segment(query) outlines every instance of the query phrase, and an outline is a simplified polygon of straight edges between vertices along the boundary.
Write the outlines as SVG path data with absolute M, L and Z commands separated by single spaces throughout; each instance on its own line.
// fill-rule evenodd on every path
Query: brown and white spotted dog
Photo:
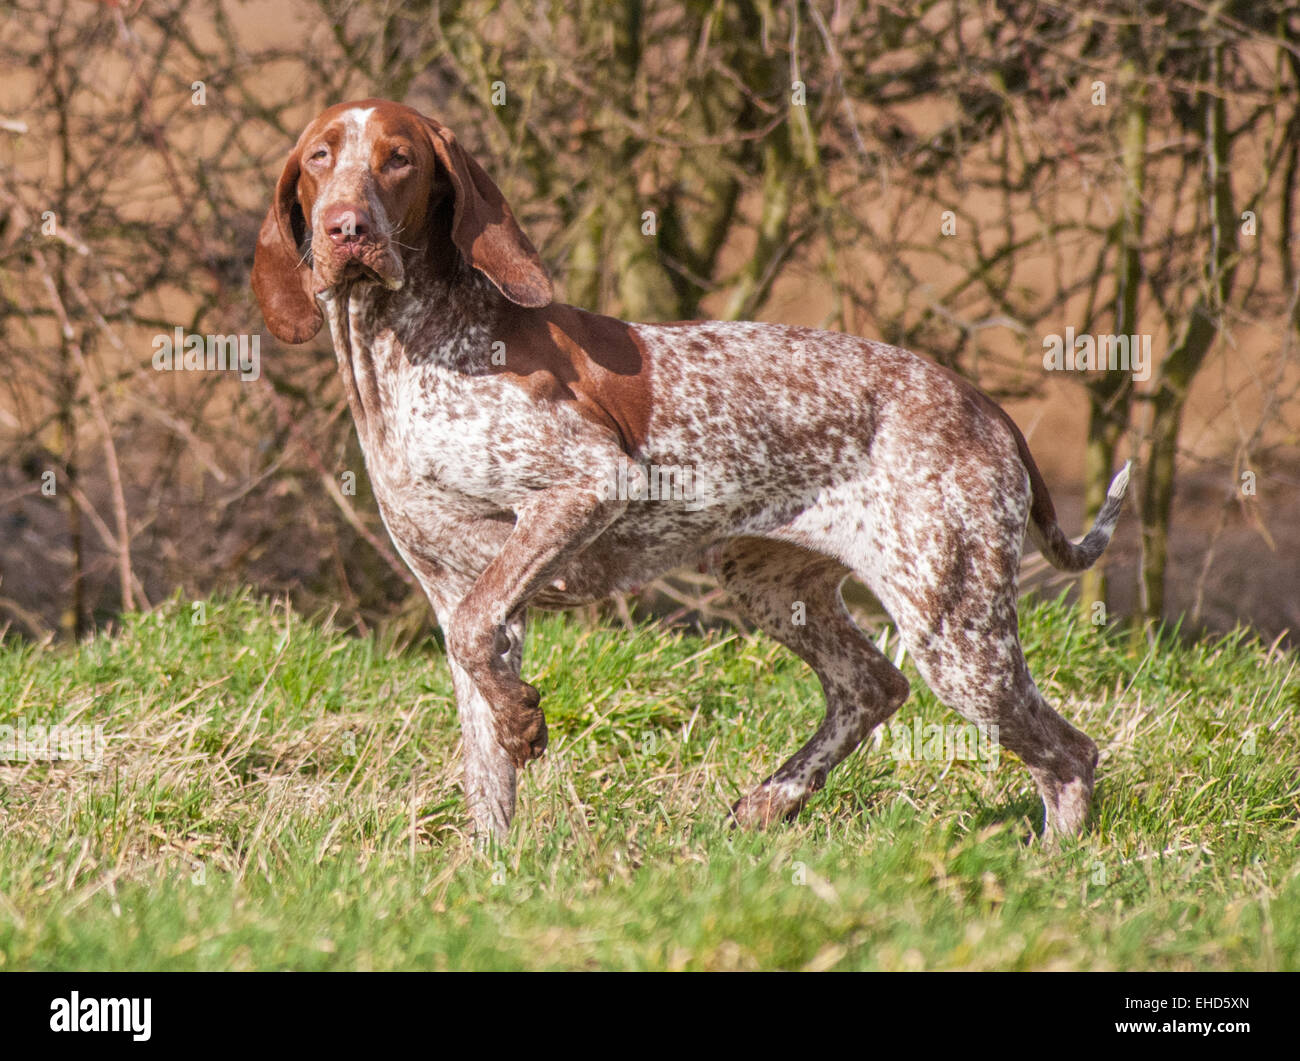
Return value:
M 327 322 L 379 507 L 397 549 L 423 585 L 444 632 L 462 729 L 467 799 L 478 830 L 504 835 L 514 813 L 517 771 L 544 752 L 548 735 L 537 691 L 519 677 L 527 607 L 568 607 L 640 585 L 683 562 L 705 562 L 748 617 L 812 666 L 826 694 L 826 718 L 808 743 L 732 809 L 740 824 L 763 825 L 793 815 L 839 763 L 906 700 L 910 684 L 851 620 L 839 592 L 846 575 L 857 575 L 889 610 L 919 671 L 941 699 L 971 722 L 990 725 L 1028 767 L 1046 804 L 1046 835 L 1075 833 L 1084 824 L 1093 787 L 1097 746 L 1047 705 L 1028 672 L 1017 634 L 1017 579 L 1026 529 L 1054 566 L 1074 572 L 1091 566 L 1109 542 L 1127 484 L 1128 467 L 1117 476 L 1095 526 L 1078 545 L 1066 539 L 1022 434 L 1000 408 L 963 379 L 907 351 L 853 336 L 760 323 L 630 324 L 555 302 L 548 274 L 495 184 L 446 127 L 401 104 L 372 99 L 330 107 L 307 127 L 286 162 L 258 240 L 252 282 L 270 331 L 286 343 L 305 343 Z M 684 470 L 695 478 L 652 501 L 625 486 L 647 468 Z

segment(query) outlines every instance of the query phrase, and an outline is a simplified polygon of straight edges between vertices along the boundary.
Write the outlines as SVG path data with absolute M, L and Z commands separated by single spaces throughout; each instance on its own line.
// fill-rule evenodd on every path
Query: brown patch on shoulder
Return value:
M 626 322 L 560 304 L 554 304 L 537 310 L 508 306 L 492 338 L 506 343 L 505 365 L 492 366 L 492 371 L 510 378 L 535 398 L 556 401 L 571 401 L 585 418 L 616 433 L 625 452 L 632 453 L 644 444 L 650 418 L 650 374 L 652 369 L 646 349 Z

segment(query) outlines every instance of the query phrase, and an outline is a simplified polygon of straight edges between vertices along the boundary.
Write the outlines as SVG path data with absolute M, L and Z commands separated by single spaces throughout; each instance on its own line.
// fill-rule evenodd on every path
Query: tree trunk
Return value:
M 1174 489 L 1178 434 L 1190 386 L 1218 334 L 1221 315 L 1232 288 L 1237 244 L 1237 230 L 1228 165 L 1230 145 L 1223 93 L 1224 44 L 1217 44 L 1211 52 L 1208 79 L 1214 90 L 1201 95 L 1205 126 L 1205 166 L 1211 238 L 1210 252 L 1205 265 L 1204 287 L 1184 321 L 1177 343 L 1162 365 L 1152 403 L 1153 410 L 1146 470 L 1141 482 L 1142 551 L 1141 592 L 1142 615 L 1149 628 L 1163 617 L 1168 553 L 1168 534 Z
M 1125 109 L 1122 149 L 1124 180 L 1121 219 L 1115 230 L 1119 253 L 1114 322 L 1115 335 L 1136 334 L 1139 290 L 1141 282 L 1141 245 L 1145 219 L 1144 190 L 1149 111 L 1144 80 L 1138 59 L 1140 44 L 1136 30 L 1131 29 L 1125 32 L 1123 46 L 1128 57 L 1121 67 L 1119 85 Z M 1119 370 L 1106 373 L 1088 382 L 1089 420 L 1085 456 L 1085 525 L 1090 525 L 1105 502 L 1108 486 L 1115 469 L 1117 447 L 1128 425 L 1132 400 L 1132 376 Z M 1088 608 L 1097 603 L 1107 604 L 1107 580 L 1102 568 L 1085 572 L 1080 585 L 1081 602 Z

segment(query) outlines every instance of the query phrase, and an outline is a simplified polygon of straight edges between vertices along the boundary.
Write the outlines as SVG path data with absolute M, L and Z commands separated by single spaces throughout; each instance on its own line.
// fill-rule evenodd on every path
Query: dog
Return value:
M 1079 572 L 1099 559 L 1117 523 L 1130 467 L 1114 478 L 1095 525 L 1078 544 L 1067 540 L 1023 435 L 1004 411 L 961 377 L 908 351 L 849 335 L 774 324 L 733 322 L 629 323 L 556 302 L 548 272 L 497 186 L 448 128 L 401 103 L 369 99 L 329 107 L 306 127 L 283 168 L 258 239 L 251 282 L 271 334 L 286 343 L 306 343 L 327 323 L 379 508 L 395 546 L 426 592 L 444 634 L 462 732 L 466 797 L 476 831 L 502 836 L 515 810 L 517 772 L 546 749 L 547 730 L 537 690 L 520 677 L 526 610 L 575 606 L 630 589 L 686 562 L 703 563 L 748 618 L 810 665 L 825 693 L 826 717 L 808 743 L 731 809 L 736 823 L 760 827 L 795 815 L 835 766 L 905 702 L 910 683 L 853 622 L 840 595 L 845 577 L 857 575 L 891 615 L 918 671 L 941 700 L 971 722 L 992 727 L 1026 765 L 1043 799 L 1046 838 L 1076 834 L 1085 823 L 1094 783 L 1097 745 L 1048 706 L 1029 673 L 1018 638 L 1017 581 L 1026 532 L 1054 567 Z M 663 468 L 678 476 L 663 496 Z

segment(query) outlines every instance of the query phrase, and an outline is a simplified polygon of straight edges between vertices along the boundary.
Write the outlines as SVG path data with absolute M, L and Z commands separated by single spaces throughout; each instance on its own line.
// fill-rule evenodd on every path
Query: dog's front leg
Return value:
M 626 508 L 627 501 L 605 500 L 598 486 L 547 490 L 517 512 L 516 526 L 500 553 L 488 565 L 455 610 L 446 634 L 448 652 L 452 662 L 462 668 L 489 706 L 496 739 L 517 769 L 544 752 L 547 734 L 539 693 L 511 668 L 501 654 L 508 648 L 507 621 L 526 606 L 528 600 L 554 578 L 558 569 L 603 532 Z
M 448 662 L 453 684 L 461 733 L 463 783 L 467 806 L 477 838 L 483 840 L 492 837 L 504 838 L 513 817 L 516 799 L 516 768 L 497 739 L 490 705 L 466 671 L 448 650 Z M 473 585 L 472 581 L 460 578 L 449 570 L 426 561 L 412 564 L 434 608 L 444 639 L 448 639 L 455 607 Z M 500 654 L 503 663 L 516 676 L 520 672 L 525 634 L 525 612 L 521 609 L 506 625 L 506 646 Z
M 449 659 L 461 731 L 464 787 L 467 806 L 478 838 L 493 836 L 504 839 L 514 814 L 516 798 L 516 767 L 497 738 L 491 705 L 463 667 L 454 659 Z M 517 676 L 520 671 L 525 628 L 524 616 L 521 610 L 506 626 L 508 648 L 502 655 L 503 662 Z

